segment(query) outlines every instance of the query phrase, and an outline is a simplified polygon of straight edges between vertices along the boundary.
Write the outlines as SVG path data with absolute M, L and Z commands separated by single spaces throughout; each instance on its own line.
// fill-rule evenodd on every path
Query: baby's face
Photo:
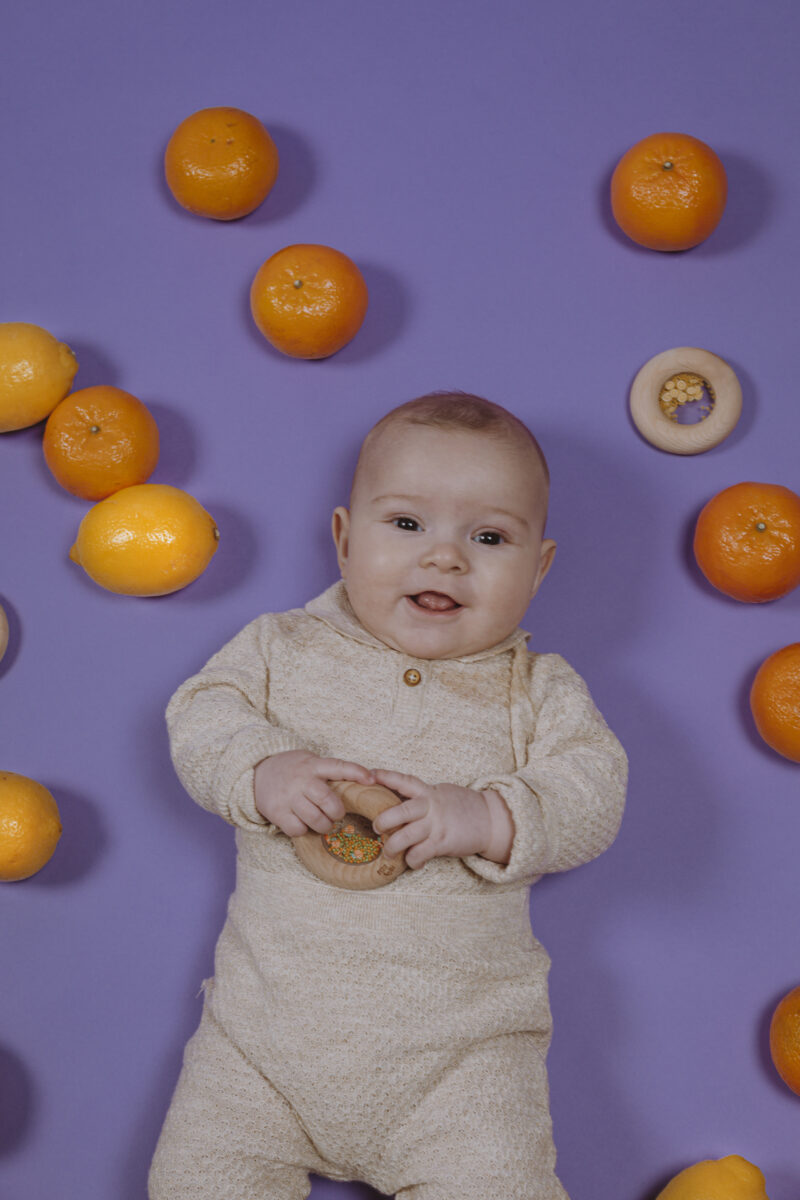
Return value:
M 349 511 L 338 507 L 333 515 L 333 535 L 350 602 L 362 625 L 390 647 L 414 657 L 430 659 L 462 657 L 497 645 L 517 627 L 551 563 L 556 543 L 543 539 L 548 487 L 534 450 L 526 444 L 479 433 L 446 430 L 398 422 L 379 433 L 360 464 Z

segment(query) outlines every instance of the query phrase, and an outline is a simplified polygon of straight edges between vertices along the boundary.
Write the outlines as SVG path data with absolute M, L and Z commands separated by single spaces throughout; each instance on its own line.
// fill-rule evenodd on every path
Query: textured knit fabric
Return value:
M 202 1025 L 192 1040 L 151 1171 L 152 1200 L 301 1198 L 308 1194 L 307 1171 L 339 1179 L 362 1179 L 382 1192 L 422 1200 L 565 1200 L 555 1174 L 544 1062 L 551 1030 L 547 991 L 548 956 L 532 935 L 528 917 L 528 885 L 545 873 L 567 869 L 594 858 L 612 842 L 621 820 L 626 778 L 625 754 L 597 711 L 582 680 L 559 655 L 532 655 L 520 630 L 496 647 L 458 659 L 417 660 L 390 649 L 359 625 L 340 582 L 302 609 L 255 619 L 176 692 L 167 712 L 175 768 L 193 799 L 237 827 L 237 881 L 206 992 Z M 505 799 L 516 827 L 510 861 L 503 866 L 478 857 L 436 859 L 375 891 L 346 892 L 315 879 L 298 860 L 290 840 L 262 818 L 254 804 L 253 771 L 266 756 L 296 748 L 483 790 L 491 787 Z M 422 677 L 415 687 L 403 681 L 412 666 Z

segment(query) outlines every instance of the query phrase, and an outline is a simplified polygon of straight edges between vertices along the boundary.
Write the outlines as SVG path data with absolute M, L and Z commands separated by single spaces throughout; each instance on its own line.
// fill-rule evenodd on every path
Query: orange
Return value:
M 99 500 L 124 487 L 145 482 L 155 470 L 159 455 L 159 432 L 155 420 L 145 405 L 131 394 L 116 387 L 100 385 L 73 392 L 58 404 L 49 417 L 44 432 L 43 447 L 46 463 L 59 484 L 73 494 L 87 500 Z
M 253 279 L 250 296 L 252 315 L 259 330 L 276 349 L 289 356 L 304 359 L 320 359 L 334 354 L 353 338 L 362 325 L 368 305 L 367 286 L 359 269 L 345 254 L 328 246 L 312 244 L 296 244 L 284 248 L 263 263 Z
M 722 162 L 709 146 L 690 135 L 678 133 L 658 133 L 645 138 L 627 151 L 616 166 L 611 182 L 612 214 L 623 232 L 635 242 L 650 249 L 665 251 L 687 250 L 705 240 L 717 226 L 724 211 L 727 194 L 727 178 Z
M 740 1155 L 729 1155 L 718 1160 L 705 1160 L 688 1167 L 675 1176 L 659 1194 L 656 1200 L 768 1200 L 763 1173 L 754 1165 Z
M 700 569 L 711 584 L 726 595 L 744 602 L 755 603 L 765 602 L 785 595 L 800 584 L 800 497 L 788 488 L 775 484 L 743 482 L 725 489 L 712 498 L 700 512 L 694 535 L 694 553 Z
M 278 151 L 272 138 L 262 123 L 249 113 L 234 107 L 212 107 L 200 110 L 188 117 L 176 128 L 167 145 L 164 163 L 167 184 L 178 203 L 194 214 L 220 220 L 233 220 L 251 213 L 262 203 L 275 183 L 279 169 Z
M 51 793 L 39 783 L 25 776 L 11 772 L 0 771 L 0 881 L 16 881 L 28 878 L 40 870 L 49 860 L 54 852 L 62 831 L 57 804 Z
M 771 1057 L 778 1073 L 783 1081 L 792 1091 L 800 1096 L 800 986 L 797 986 L 785 995 L 775 1008 L 770 1024 L 769 1039 Z
M 100 586 L 114 593 L 139 596 L 160 596 L 179 590 L 195 580 L 206 568 L 217 549 L 220 534 L 213 518 L 191 495 L 173 486 L 146 483 L 122 489 L 94 505 L 83 518 L 70 557 Z
M 78 368 L 78 362 L 71 348 L 37 325 L 21 322 L 0 323 L 0 433 L 26 428 L 43 420 L 68 393 Z
M 762 663 L 754 679 L 750 694 L 750 703 L 757 730 L 766 743 L 778 753 L 794 762 L 800 762 L 800 643 L 793 643 L 782 648 L 771 655 Z

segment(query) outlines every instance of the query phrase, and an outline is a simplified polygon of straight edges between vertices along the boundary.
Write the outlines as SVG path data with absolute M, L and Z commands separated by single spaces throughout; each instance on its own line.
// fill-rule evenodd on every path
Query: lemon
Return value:
M 84 517 L 69 556 L 100 586 L 114 593 L 138 596 L 160 596 L 179 590 L 194 581 L 207 567 L 218 546 L 219 534 L 213 518 L 192 496 L 177 487 L 157 484 L 141 484 L 121 489 L 93 506 Z
M 51 858 L 62 832 L 62 828 L 55 799 L 45 787 L 28 777 L 11 772 L 0 771 L 0 881 L 16 881 L 28 878 L 40 870 Z
M 68 393 L 78 368 L 78 362 L 71 348 L 37 325 L 20 322 L 0 323 L 0 433 L 29 427 L 43 420 Z
M 739 1155 L 732 1155 L 716 1160 L 705 1160 L 685 1169 L 671 1180 L 658 1196 L 656 1200 L 768 1200 L 763 1174 L 757 1167 Z

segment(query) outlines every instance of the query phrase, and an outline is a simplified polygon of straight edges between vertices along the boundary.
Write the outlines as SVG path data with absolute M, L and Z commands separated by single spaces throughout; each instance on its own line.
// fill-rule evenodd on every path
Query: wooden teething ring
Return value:
M 3 658 L 8 644 L 9 636 L 9 630 L 7 618 L 4 609 L 0 605 L 0 660 Z
M 634 379 L 629 398 L 632 419 L 643 437 L 656 447 L 675 454 L 690 455 L 707 451 L 719 443 L 731 433 L 741 415 L 742 401 L 741 385 L 731 367 L 722 359 L 708 351 L 692 347 L 678 347 L 658 354 L 645 363 Z M 694 424 L 679 424 L 675 415 L 680 405 L 701 395 L 704 383 L 713 401 L 713 408 L 703 420 Z
M 345 817 L 336 822 L 332 830 L 324 835 L 312 831 L 292 839 L 297 854 L 303 864 L 324 882 L 351 890 L 373 889 L 390 883 L 407 868 L 403 856 L 386 856 L 381 840 L 372 828 L 372 822 L 381 812 L 401 802 L 396 793 L 380 785 L 367 786 L 352 782 L 331 782 L 330 787 L 341 797 L 346 809 Z

